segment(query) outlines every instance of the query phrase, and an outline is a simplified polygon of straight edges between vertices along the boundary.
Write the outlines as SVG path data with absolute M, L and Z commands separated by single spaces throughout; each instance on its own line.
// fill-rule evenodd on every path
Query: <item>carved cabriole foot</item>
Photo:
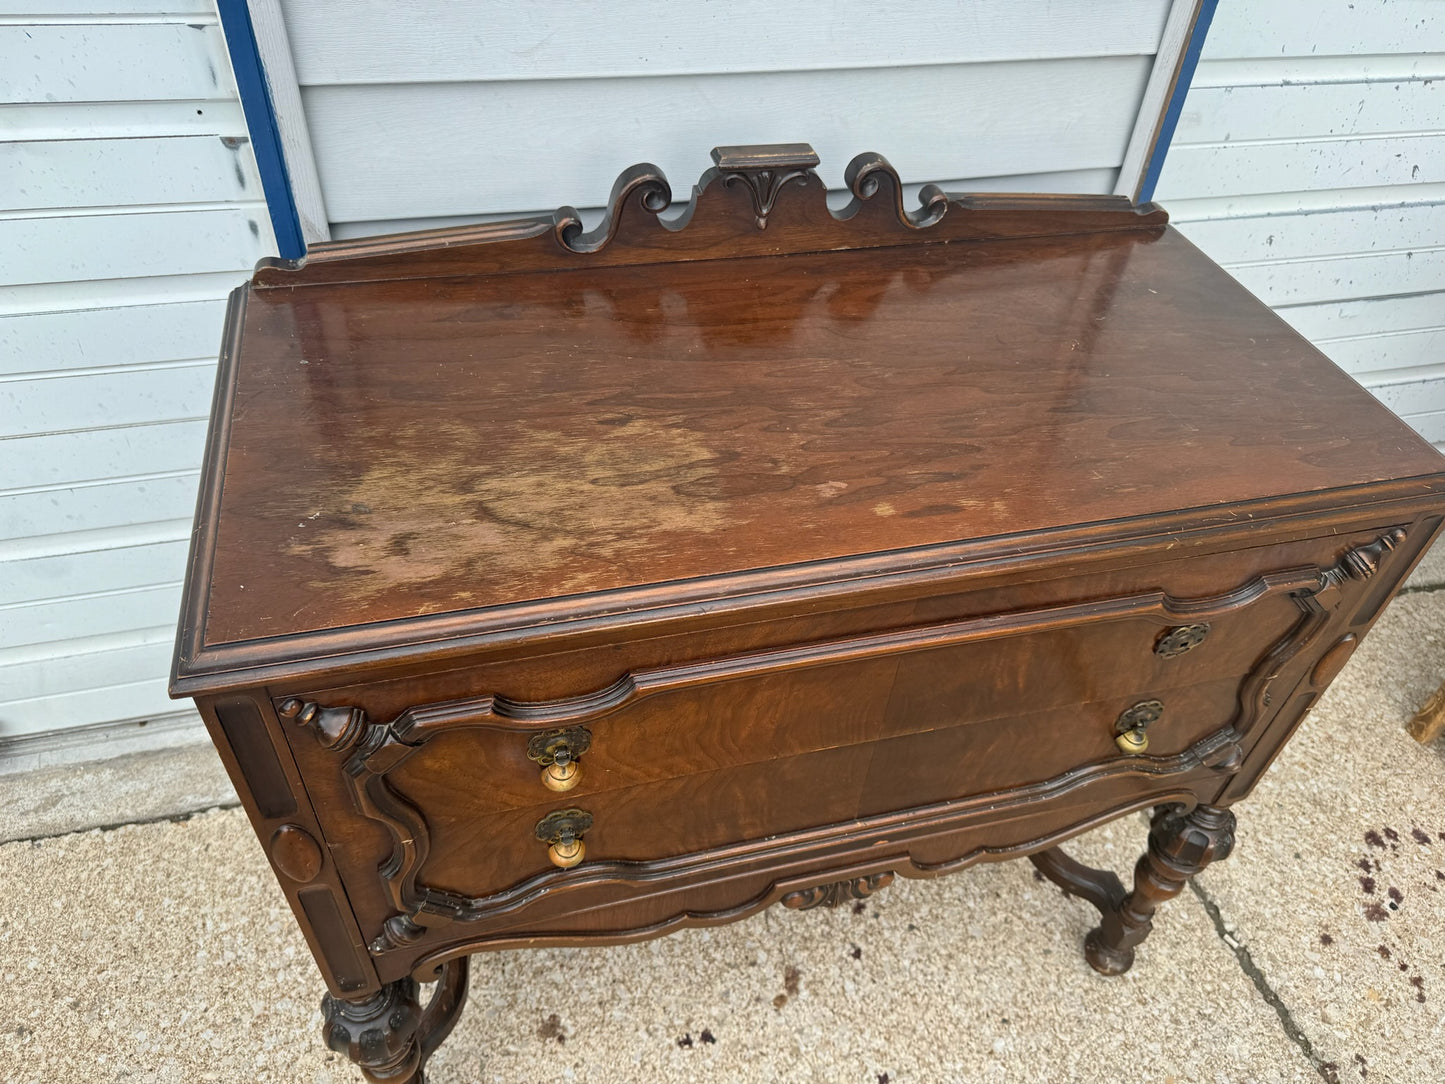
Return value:
M 1091 966 L 1104 975 L 1116 975 L 1128 970 L 1134 959 L 1134 948 L 1147 937 L 1152 927 L 1152 917 L 1161 904 L 1179 894 L 1189 879 L 1214 861 L 1227 857 L 1234 843 L 1235 816 L 1228 810 L 1201 804 L 1186 814 L 1177 806 L 1158 807 L 1152 820 L 1147 851 L 1136 866 L 1133 892 L 1125 894 L 1117 875 L 1083 866 L 1056 848 L 1031 856 L 1034 866 L 1067 893 L 1087 900 L 1100 910 L 1102 921 L 1085 939 L 1085 956 Z
M 324 1039 L 330 1049 L 346 1055 L 363 1070 L 367 1080 L 380 1084 L 424 1084 L 426 1061 L 451 1031 L 465 1003 L 468 979 L 468 959 L 464 957 L 443 964 L 435 991 L 424 1010 L 419 1002 L 419 984 L 410 977 L 396 980 L 368 997 L 346 1001 L 327 994 L 322 1001 Z

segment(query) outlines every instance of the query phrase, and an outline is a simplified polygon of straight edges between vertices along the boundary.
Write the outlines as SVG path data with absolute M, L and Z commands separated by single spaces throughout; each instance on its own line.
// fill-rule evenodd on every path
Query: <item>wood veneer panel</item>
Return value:
M 1439 456 L 1174 232 L 1135 231 L 1060 238 L 928 246 L 478 279 L 452 279 L 255 291 L 247 304 L 205 642 L 210 644 L 525 601 L 1265 498 L 1436 471 Z M 276 576 L 288 584 L 286 606 L 276 606 L 255 587 Z

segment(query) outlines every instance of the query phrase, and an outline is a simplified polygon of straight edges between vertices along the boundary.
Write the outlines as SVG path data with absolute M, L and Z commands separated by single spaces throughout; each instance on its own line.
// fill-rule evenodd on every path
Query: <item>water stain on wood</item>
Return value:
M 494 582 L 543 567 L 551 571 L 557 595 L 586 590 L 600 573 L 610 573 L 636 555 L 668 546 L 670 536 L 712 534 L 727 526 L 730 492 L 705 492 L 720 460 L 694 433 L 639 419 L 625 426 L 599 425 L 589 441 L 547 430 L 512 430 L 511 441 L 481 457 L 470 453 L 478 435 L 466 429 L 444 433 L 446 451 L 417 466 L 417 457 L 400 456 L 375 463 L 357 480 L 328 499 L 287 552 L 294 556 L 324 560 L 359 602 L 382 596 L 396 588 L 455 578 Z M 404 448 L 422 436 L 401 431 L 394 438 Z M 597 490 L 606 490 L 607 500 L 598 502 Z M 685 500 L 678 497 L 678 486 L 688 489 Z

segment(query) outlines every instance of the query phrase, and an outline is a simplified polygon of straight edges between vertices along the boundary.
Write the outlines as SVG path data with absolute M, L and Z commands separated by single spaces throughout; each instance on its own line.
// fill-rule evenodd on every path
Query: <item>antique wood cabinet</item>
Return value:
M 464 1002 L 468 953 L 525 945 L 614 943 L 742 917 L 776 902 L 804 909 L 989 860 L 1021 856 L 1102 912 L 1085 953 L 1104 974 L 1127 969 L 1158 905 L 1233 844 L 1231 804 L 1245 795 L 1349 656 L 1445 517 L 1445 460 L 1177 233 L 1160 209 L 1099 197 L 952 197 L 926 186 L 914 210 L 885 160 L 863 154 L 846 171 L 852 202 L 832 211 L 807 146 L 720 148 L 684 211 L 651 165 L 624 172 L 603 222 L 588 232 L 570 207 L 549 217 L 318 247 L 304 262 L 263 266 L 231 303 L 172 689 L 196 700 L 326 979 L 325 1037 L 379 1080 L 415 1081 Z M 1155 819 L 1132 886 L 1069 859 L 1056 845 L 1101 821 L 1152 807 Z M 441 977 L 429 1005 L 418 1004 L 418 981 Z

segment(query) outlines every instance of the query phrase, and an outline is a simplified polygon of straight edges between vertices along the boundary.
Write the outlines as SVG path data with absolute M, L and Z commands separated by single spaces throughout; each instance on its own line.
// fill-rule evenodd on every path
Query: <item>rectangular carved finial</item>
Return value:
M 772 169 L 811 169 L 819 164 L 820 159 L 808 143 L 716 146 L 711 153 L 715 163 L 722 171 L 738 171 Z

